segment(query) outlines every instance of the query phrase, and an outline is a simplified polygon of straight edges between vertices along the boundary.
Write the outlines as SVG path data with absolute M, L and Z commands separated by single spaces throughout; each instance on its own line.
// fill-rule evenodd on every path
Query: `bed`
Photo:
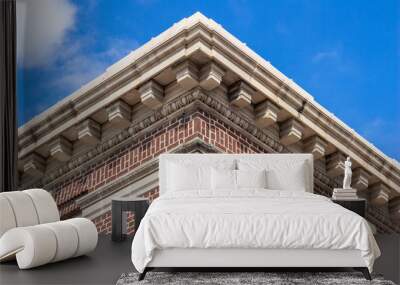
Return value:
M 159 177 L 160 197 L 154 200 L 140 224 L 132 244 L 132 261 L 136 269 L 141 273 L 138 279 L 143 279 L 147 271 L 154 268 L 213 267 L 232 267 L 237 269 L 260 267 L 351 267 L 362 271 L 365 277 L 369 280 L 375 258 L 379 257 L 380 252 L 368 223 L 364 218 L 332 202 L 327 198 L 313 193 L 313 156 L 308 154 L 162 154 L 159 160 Z

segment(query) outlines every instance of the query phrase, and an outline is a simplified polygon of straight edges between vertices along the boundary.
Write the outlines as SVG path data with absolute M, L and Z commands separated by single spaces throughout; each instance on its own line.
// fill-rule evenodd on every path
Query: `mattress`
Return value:
M 221 191 L 217 193 L 213 193 L 195 190 L 166 193 L 154 201 L 140 224 L 132 244 L 132 261 L 136 269 L 140 272 L 151 262 L 157 250 L 170 249 L 306 249 L 358 250 L 367 267 L 372 271 L 374 260 L 379 256 L 380 252 L 367 221 L 360 216 L 332 202 L 328 198 L 310 193 L 298 191 L 284 191 L 260 189 L 248 189 L 239 191 Z

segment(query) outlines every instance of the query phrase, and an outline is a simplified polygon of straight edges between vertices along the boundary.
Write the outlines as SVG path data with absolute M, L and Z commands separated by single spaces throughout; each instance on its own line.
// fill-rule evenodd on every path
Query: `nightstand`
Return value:
M 364 199 L 344 200 L 336 200 L 332 199 L 333 202 L 340 205 L 345 208 L 354 212 L 363 217 L 365 217 L 366 205 L 366 200 Z
M 149 206 L 148 198 L 116 198 L 112 200 L 112 235 L 111 237 L 113 241 L 123 241 L 126 237 L 126 219 L 123 219 L 123 212 L 129 211 L 134 213 L 135 225 L 135 233 L 137 229 Z

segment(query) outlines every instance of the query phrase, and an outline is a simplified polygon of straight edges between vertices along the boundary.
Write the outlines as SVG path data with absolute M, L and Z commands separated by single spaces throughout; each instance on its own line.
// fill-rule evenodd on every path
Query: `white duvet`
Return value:
M 136 269 L 141 273 L 152 258 L 155 249 L 176 248 L 240 248 L 341 249 L 359 249 L 367 266 L 371 272 L 374 261 L 379 256 L 380 252 L 367 221 L 358 215 L 332 202 L 328 198 L 314 194 L 296 191 L 283 191 L 259 189 L 250 189 L 230 192 L 211 193 L 194 191 L 188 191 L 168 193 L 153 201 L 147 213 L 141 222 L 132 244 L 132 261 Z

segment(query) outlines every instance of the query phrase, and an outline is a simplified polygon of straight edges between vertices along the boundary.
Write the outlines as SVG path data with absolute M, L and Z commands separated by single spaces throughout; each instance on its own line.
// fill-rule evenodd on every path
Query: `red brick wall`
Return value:
M 95 191 L 102 186 L 133 170 L 145 162 L 156 157 L 161 153 L 168 152 L 179 145 L 195 138 L 201 138 L 204 142 L 219 148 L 221 152 L 232 153 L 255 153 L 265 152 L 265 150 L 253 143 L 241 133 L 228 126 L 222 122 L 203 112 L 196 112 L 187 118 L 184 122 L 177 120 L 171 120 L 169 123 L 137 140 L 118 152 L 96 164 L 89 167 L 70 179 L 56 186 L 52 192 L 59 208 L 63 219 L 79 214 L 80 210 L 74 203 L 75 199 L 90 192 Z
M 93 220 L 96 226 L 99 233 L 110 234 L 111 232 L 111 210 L 110 210 L 98 217 Z M 134 232 L 135 221 L 134 214 L 131 212 L 127 212 L 127 234 L 131 236 Z M 150 202 L 150 203 L 156 198 L 159 196 L 159 188 L 157 187 L 141 195 L 144 197 L 148 198 Z
M 107 212 L 96 218 L 93 221 L 95 224 L 99 233 L 107 234 L 111 234 L 111 211 L 107 211 Z M 127 234 L 130 235 L 134 233 L 134 227 L 135 223 L 134 216 L 132 212 L 127 212 Z

